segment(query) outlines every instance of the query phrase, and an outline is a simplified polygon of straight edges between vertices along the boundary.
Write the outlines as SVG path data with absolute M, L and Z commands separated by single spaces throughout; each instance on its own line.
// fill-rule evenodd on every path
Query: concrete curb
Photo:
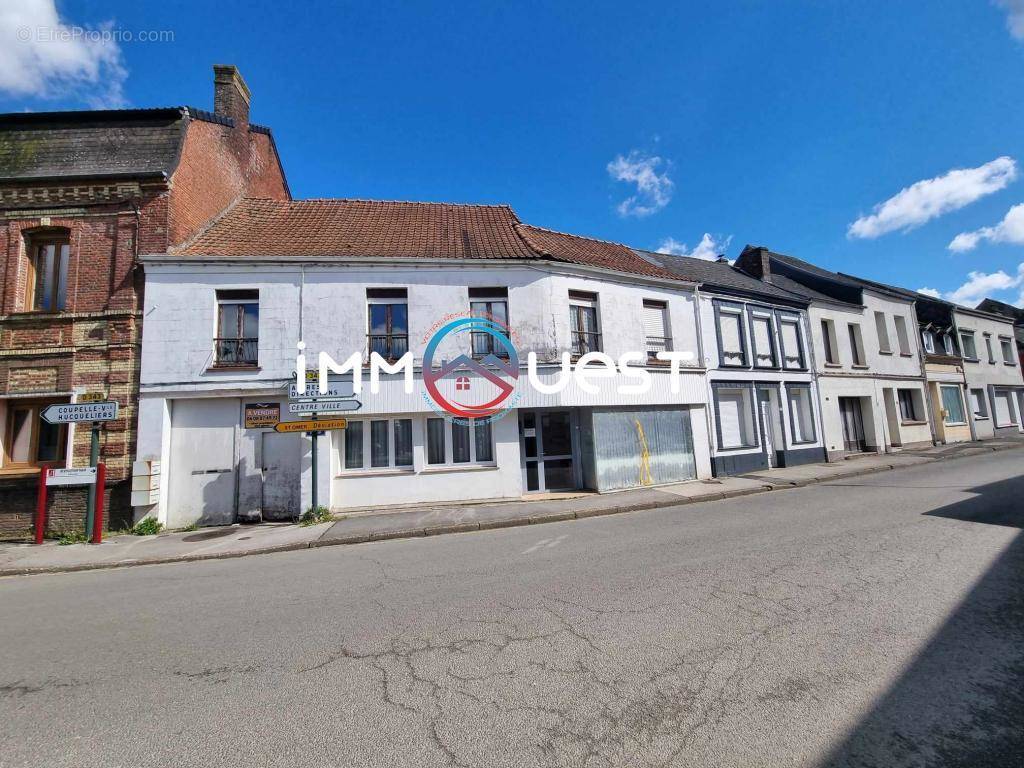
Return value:
M 622 514 L 729 499 L 779 490 L 795 489 L 817 484 L 928 464 L 945 460 L 1024 447 L 1017 445 L 998 445 L 969 448 L 949 456 L 921 457 L 924 461 L 911 465 L 884 464 L 826 477 L 774 483 L 761 478 L 752 478 L 764 482 L 761 486 L 714 493 L 698 497 L 672 496 L 666 493 L 667 499 L 594 509 L 464 523 L 447 523 L 424 527 L 356 534 L 328 539 L 320 538 L 312 541 L 291 543 L 241 551 L 232 551 L 79 564 L 64 566 L 39 566 L 0 568 L 0 577 L 64 573 L 199 561 L 227 559 L 332 546 L 352 545 L 380 541 L 482 531 L 585 519 L 602 516 Z

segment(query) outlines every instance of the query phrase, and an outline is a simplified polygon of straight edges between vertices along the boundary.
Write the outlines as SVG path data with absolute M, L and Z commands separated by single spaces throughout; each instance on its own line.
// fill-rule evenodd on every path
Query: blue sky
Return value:
M 1024 207 L 1024 152 L 1024 0 L 927 0 L 920 2 L 663 2 L 630 9 L 623 3 L 492 4 L 193 2 L 53 2 L 49 0 L 0 0 L 0 111 L 82 108 L 97 105 L 212 107 L 212 63 L 237 63 L 253 92 L 253 120 L 273 127 L 295 196 L 509 203 L 529 223 L 649 248 L 692 252 L 737 255 L 745 243 L 762 244 L 832 268 L 915 288 L 928 287 L 970 304 L 987 294 L 1019 304 L 1024 296 Z M 58 25 L 118 31 L 122 42 L 39 40 L 37 27 Z M 123 32 L 170 31 L 173 42 L 125 42 Z M 850 226 L 890 200 L 878 217 Z M 34 30 L 27 44 L 16 37 L 25 25 Z

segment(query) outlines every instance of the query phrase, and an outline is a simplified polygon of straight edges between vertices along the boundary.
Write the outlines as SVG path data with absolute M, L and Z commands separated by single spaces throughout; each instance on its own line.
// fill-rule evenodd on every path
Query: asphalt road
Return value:
M 1021 766 L 1024 759 L 1024 451 L 1015 450 L 735 500 L 542 526 L 214 561 L 85 573 L 0 579 L 0 766 L 500 766 L 795 765 L 846 766 Z

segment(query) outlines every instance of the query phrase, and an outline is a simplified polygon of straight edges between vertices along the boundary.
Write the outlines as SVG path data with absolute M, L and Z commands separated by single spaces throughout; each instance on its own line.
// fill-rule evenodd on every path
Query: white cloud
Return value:
M 607 171 L 612 178 L 618 181 L 635 184 L 638 191 L 618 204 L 617 210 L 621 216 L 630 216 L 645 217 L 663 209 L 671 200 L 674 185 L 668 174 L 668 163 L 660 157 L 645 155 L 637 150 L 633 150 L 626 156 L 619 155 L 607 165 Z M 659 173 L 658 169 L 663 166 L 665 170 Z
M 123 84 L 127 76 L 119 46 L 109 33 L 112 26 L 110 22 L 91 28 L 69 24 L 59 18 L 54 0 L 18 0 L 0 5 L 0 91 L 17 96 L 31 96 L 44 99 L 74 97 L 93 108 L 119 107 L 124 105 Z
M 1007 11 L 1007 27 L 1013 37 L 1020 40 L 1024 40 L 1024 0 L 996 0 L 996 4 Z
M 1018 204 L 1010 209 L 1001 222 L 994 226 L 981 228 L 973 231 L 960 233 L 951 241 L 948 247 L 951 251 L 962 252 L 972 250 L 983 240 L 999 243 L 1024 244 L 1024 204 Z
M 938 298 L 943 298 L 954 303 L 972 307 L 976 306 L 981 300 L 987 297 L 994 297 L 993 294 L 1021 288 L 1016 304 L 1024 304 L 1024 262 L 1020 262 L 1014 276 L 1002 270 L 991 273 L 975 271 L 968 273 L 968 279 L 955 290 L 942 293 L 934 289 L 926 288 L 919 289 L 918 292 Z
M 692 257 L 711 261 L 716 260 L 718 256 L 723 253 L 731 241 L 731 236 L 721 239 L 716 239 L 709 233 L 705 233 L 700 242 L 691 252 L 686 244 L 669 237 L 662 241 L 656 249 L 658 253 Z
M 853 238 L 875 238 L 893 231 L 908 231 L 944 214 L 957 210 L 987 195 L 1002 189 L 1017 178 L 1017 166 L 1012 158 L 1003 156 L 976 168 L 954 169 L 941 176 L 916 182 L 889 199 L 873 207 L 871 215 L 861 217 L 849 225 L 847 236 Z

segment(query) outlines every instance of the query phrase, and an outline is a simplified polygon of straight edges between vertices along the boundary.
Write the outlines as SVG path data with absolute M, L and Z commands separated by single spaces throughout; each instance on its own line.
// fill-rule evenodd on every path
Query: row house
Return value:
M 763 469 L 825 461 L 825 452 L 817 386 L 809 341 L 808 300 L 743 273 L 723 259 L 711 261 L 688 257 L 648 253 L 644 254 L 679 277 L 699 284 L 699 324 L 703 353 L 703 365 L 707 370 L 712 462 L 715 476 L 738 474 Z
M 521 498 L 525 494 L 586 489 L 605 491 L 711 477 L 712 471 L 697 284 L 623 246 L 524 225 L 508 207 L 343 200 L 280 201 L 244 198 L 185 247 L 144 255 L 146 314 L 141 374 L 139 458 L 164 462 L 160 495 L 136 514 L 154 514 L 170 526 L 292 516 L 310 504 L 313 472 L 311 439 L 300 433 L 279 433 L 251 416 L 270 412 L 288 420 L 288 385 L 295 381 L 297 342 L 301 339 L 312 362 L 321 350 L 340 362 L 355 352 L 364 363 L 372 351 L 391 361 L 412 352 L 415 387 L 407 394 L 402 374 L 382 373 L 376 394 L 365 383 L 345 426 L 317 438 L 317 497 L 336 510 L 442 502 Z M 508 326 L 519 362 L 517 386 L 507 416 L 491 421 L 452 420 L 423 396 L 426 352 L 439 326 L 461 316 L 494 318 Z M 439 385 L 449 399 L 489 392 L 488 368 L 502 353 L 485 334 L 469 333 L 444 336 L 432 361 L 466 361 L 465 369 Z M 526 383 L 528 354 L 536 355 L 537 379 L 548 388 L 561 378 L 563 352 L 577 372 L 581 356 L 600 351 L 617 360 L 631 353 L 631 368 L 647 371 L 651 384 L 647 391 L 625 394 L 617 390 L 624 377 L 593 378 L 588 392 L 573 377 L 561 391 L 542 391 Z M 657 353 L 687 353 L 677 376 Z M 355 389 L 350 373 L 335 380 L 338 387 Z
M 269 129 L 249 123 L 249 91 L 234 66 L 217 66 L 214 75 L 214 110 L 210 112 L 189 107 L 0 115 L 0 537 L 18 536 L 31 529 L 39 471 L 44 467 L 88 466 L 90 447 L 89 428 L 49 425 L 39 415 L 49 404 L 74 402 L 81 394 L 97 392 L 120 403 L 119 417 L 101 427 L 100 460 L 107 464 L 107 505 L 116 526 L 130 517 L 130 463 L 136 452 L 136 408 L 139 374 L 143 282 L 137 255 L 165 251 L 188 240 L 242 193 L 287 199 L 288 188 Z M 84 487 L 53 494 L 49 518 L 55 527 L 80 526 L 85 507 Z
M 1000 315 L 1007 318 L 1013 323 L 1014 334 L 1019 364 L 1024 365 L 1024 308 L 1017 307 L 991 298 L 986 298 L 977 305 L 976 309 L 991 314 Z
M 766 248 L 747 246 L 737 260 L 736 267 L 757 279 L 806 299 L 813 343 L 812 356 L 819 391 L 826 453 L 830 460 L 862 452 L 883 452 L 932 444 L 933 436 L 927 408 L 926 387 L 913 301 L 898 291 L 870 285 Z
M 962 306 L 934 297 L 845 275 L 867 286 L 898 293 L 913 301 L 925 368 L 930 406 L 929 410 L 937 442 L 946 443 L 989 439 L 1023 432 L 1021 414 L 1024 409 L 1024 381 L 1014 339 L 1013 320 L 1003 315 Z

